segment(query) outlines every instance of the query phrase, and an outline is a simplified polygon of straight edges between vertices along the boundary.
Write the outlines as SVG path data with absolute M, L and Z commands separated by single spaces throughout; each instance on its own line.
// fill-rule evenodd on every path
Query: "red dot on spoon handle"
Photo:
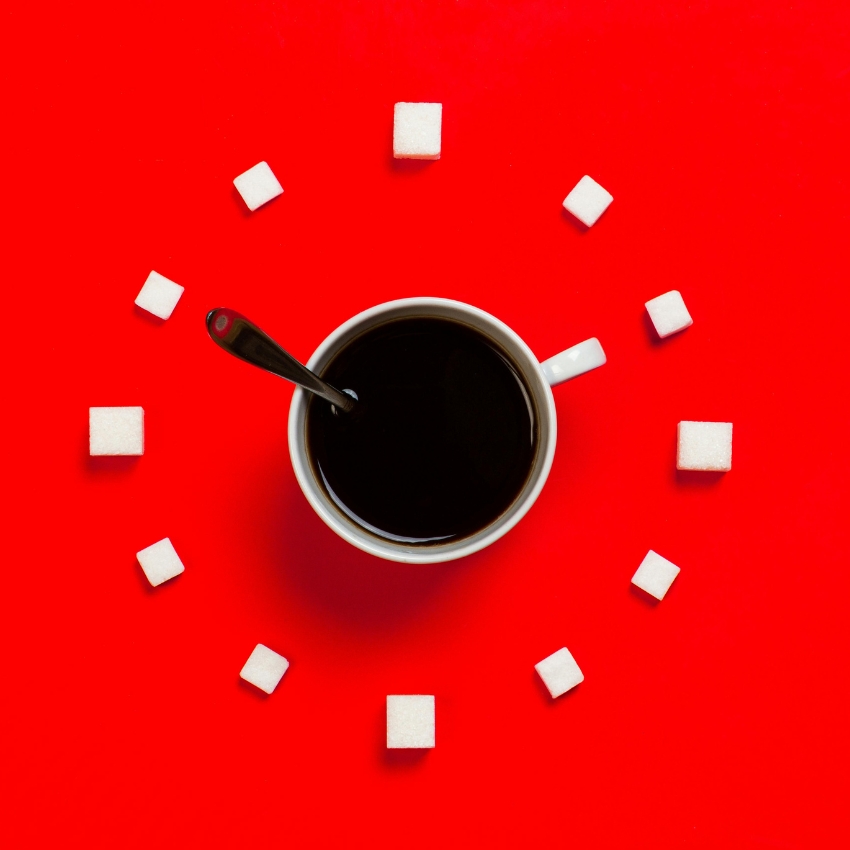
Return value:
M 211 333 L 222 339 L 227 336 L 231 329 L 235 320 L 243 317 L 239 313 L 228 308 L 218 308 L 214 313 L 214 317 L 208 325 Z

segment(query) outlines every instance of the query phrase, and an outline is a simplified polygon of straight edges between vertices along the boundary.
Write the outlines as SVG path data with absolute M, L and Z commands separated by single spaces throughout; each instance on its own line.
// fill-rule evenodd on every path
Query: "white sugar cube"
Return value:
M 630 582 L 659 600 L 663 599 L 673 581 L 680 571 L 679 567 L 656 553 L 650 550 L 645 557 Z
M 584 175 L 564 200 L 563 205 L 568 211 L 588 227 L 593 226 L 613 200 L 613 196 L 589 176 Z
M 263 161 L 236 177 L 233 182 L 249 209 L 253 211 L 269 201 L 283 193 L 283 188 L 267 163 Z
M 172 281 L 155 271 L 151 271 L 135 300 L 135 304 L 141 308 L 164 320 L 169 318 L 184 291 L 184 287 Z
M 169 538 L 165 538 L 137 553 L 136 557 L 150 583 L 154 587 L 184 572 L 184 567 Z
M 568 649 L 563 647 L 534 666 L 553 698 L 560 696 L 580 683 L 584 680 L 584 676 Z
M 144 452 L 144 412 L 142 407 L 89 407 L 89 430 L 90 456 L 141 456 Z
M 439 159 L 441 154 L 441 129 L 442 103 L 416 103 L 398 102 L 394 107 L 393 156 L 397 158 L 432 160 Z
M 663 338 L 683 330 L 694 323 L 687 309 L 680 293 L 675 289 L 644 303 L 659 338 Z
M 680 421 L 678 427 L 677 470 L 726 471 L 731 470 L 733 423 L 715 422 Z
M 387 695 L 387 748 L 433 748 L 435 744 L 435 697 L 431 695 Z
M 268 694 L 273 692 L 289 666 L 289 661 L 285 658 L 262 644 L 257 644 L 240 672 L 240 677 Z
M 591 338 L 576 345 L 545 361 L 541 365 L 544 374 L 550 386 L 555 386 L 580 375 L 604 365 L 607 361 L 606 355 L 597 338 Z

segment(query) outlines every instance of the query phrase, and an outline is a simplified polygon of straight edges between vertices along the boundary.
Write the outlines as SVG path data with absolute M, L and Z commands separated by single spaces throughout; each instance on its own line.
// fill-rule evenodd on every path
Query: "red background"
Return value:
M 3 10 L 6 395 L 4 579 L 0 595 L 3 683 L 1 842 L 7 846 L 495 846 L 825 848 L 847 841 L 847 548 L 846 331 L 850 162 L 850 10 L 834 0 L 746 0 L 609 2 L 214 0 L 202 3 L 19 3 Z M 601 338 L 609 364 L 555 391 L 561 433 L 552 474 L 538 504 L 503 541 L 461 562 L 417 568 L 372 559 L 335 537 L 308 508 L 294 480 L 284 436 L 291 386 L 225 356 L 206 337 L 202 318 L 215 305 L 244 311 L 302 359 L 343 319 L 384 300 L 419 294 L 467 300 L 508 322 L 542 359 L 592 334 Z M 683 418 L 734 422 L 733 471 L 722 476 L 675 473 L 675 424 Z M 391 160 L 392 104 L 399 100 L 443 102 L 443 159 L 425 164 Z M 134 460 L 87 457 L 87 407 L 138 404 L 146 409 L 146 455 Z M 388 753 L 383 746 L 386 693 L 435 693 L 438 747 L 425 753 Z M 560 208 L 564 196 L 586 172 L 616 198 L 597 226 L 584 231 Z M 292 667 L 269 698 L 240 682 L 238 672 L 257 641 L 286 654 Z M 663 343 L 654 339 L 642 303 L 674 287 L 682 292 L 695 325 Z M 574 653 L 587 681 L 555 702 L 544 692 L 532 665 L 564 644 Z M 649 547 L 683 568 L 664 602 L 652 606 L 628 582 Z M 137 565 L 134 552 L 169 535 L 187 567 L 183 576 L 151 590 Z M 265 158 L 286 194 L 250 215 L 232 188 L 233 177 Z M 151 268 L 187 287 L 167 323 L 146 316 L 132 302 Z

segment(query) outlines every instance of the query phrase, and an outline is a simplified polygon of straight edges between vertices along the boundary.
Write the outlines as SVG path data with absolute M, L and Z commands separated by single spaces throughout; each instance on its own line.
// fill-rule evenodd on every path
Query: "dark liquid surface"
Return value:
M 307 448 L 317 477 L 332 500 L 350 518 L 375 535 L 407 544 L 428 545 L 466 537 L 486 527 L 509 507 L 522 490 L 533 464 L 537 442 L 537 426 L 528 390 L 508 356 L 475 329 L 440 317 L 397 319 L 363 333 L 340 351 L 321 375 L 336 388 L 355 390 L 360 401 L 357 413 L 335 414 L 328 403 L 317 398 L 310 399 L 307 416 Z

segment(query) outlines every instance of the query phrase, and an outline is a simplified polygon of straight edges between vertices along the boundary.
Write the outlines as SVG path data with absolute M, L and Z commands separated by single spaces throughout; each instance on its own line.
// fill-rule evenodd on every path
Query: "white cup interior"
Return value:
M 478 551 L 501 537 L 521 519 L 532 505 L 544 484 L 552 464 L 556 439 L 556 418 L 552 392 L 533 353 L 517 334 L 504 324 L 480 309 L 453 300 L 421 297 L 388 302 L 358 314 L 331 333 L 319 346 L 307 363 L 308 367 L 319 375 L 338 351 L 365 330 L 401 317 L 442 317 L 462 322 L 484 333 L 505 350 L 520 370 L 532 397 L 538 428 L 537 452 L 530 475 L 523 489 L 508 509 L 487 527 L 468 537 L 443 543 L 420 545 L 396 543 L 370 533 L 346 516 L 330 499 L 316 478 L 306 451 L 306 420 L 308 393 L 296 387 L 289 414 L 288 435 L 291 459 L 298 483 L 313 508 L 330 528 L 353 545 L 378 557 L 405 563 L 431 563 L 452 560 Z

